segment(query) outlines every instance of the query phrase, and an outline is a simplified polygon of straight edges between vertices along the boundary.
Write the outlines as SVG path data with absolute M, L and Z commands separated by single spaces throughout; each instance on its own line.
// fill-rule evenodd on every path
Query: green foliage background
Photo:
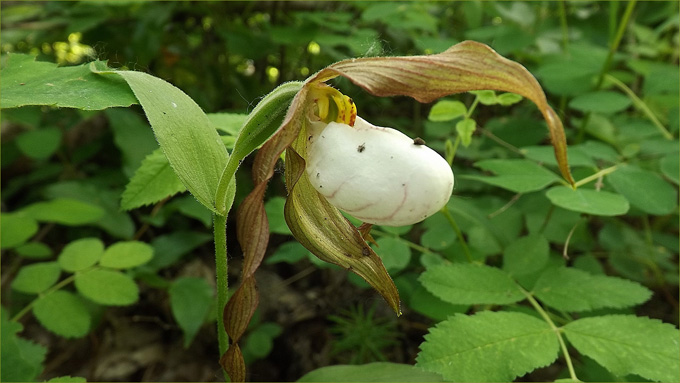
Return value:
M 581 187 L 575 192 L 560 185 L 541 116 L 529 102 L 488 92 L 460 95 L 426 106 L 405 98 L 374 98 L 341 79 L 334 84 L 355 101 L 360 115 L 378 125 L 396 127 L 454 159 L 456 186 L 446 214 L 438 214 L 412 227 L 376 227 L 377 250 L 403 296 L 404 316 L 396 320 L 361 280 L 317 261 L 292 238 L 283 218 L 284 185 L 280 176 L 271 183 L 266 206 L 273 235 L 264 268 L 296 292 L 293 306 L 263 302 L 243 347 L 247 363 L 269 372 L 251 377 L 260 380 L 294 380 L 325 364 L 377 361 L 417 364 L 418 369 L 399 365 L 402 379 L 474 381 L 553 380 L 570 376 L 552 327 L 539 314 L 546 313 L 568 342 L 577 376 L 583 381 L 674 380 L 677 376 L 678 274 L 679 95 L 678 2 L 417 2 L 38 2 L 2 4 L 1 77 L 8 80 L 21 65 L 35 65 L 32 77 L 16 91 L 0 93 L 2 112 L 2 360 L 4 381 L 42 380 L 64 375 L 84 375 L 90 380 L 140 380 L 147 366 L 117 377 L 73 359 L 60 368 L 52 363 L 67 346 L 95 350 L 97 346 L 63 338 L 101 337 L 119 321 L 146 312 L 173 340 L 171 348 L 190 348 L 217 370 L 210 212 L 185 192 L 164 158 L 139 105 L 135 97 L 78 64 L 99 60 L 110 67 L 151 73 L 181 89 L 203 109 L 230 153 L 240 127 L 259 100 L 283 81 L 300 81 L 332 62 L 352 57 L 438 53 L 467 38 L 483 42 L 534 72 L 566 126 L 572 170 Z M 364 380 L 377 375 L 389 380 L 395 366 L 377 362 L 360 368 L 330 367 L 303 377 L 306 381 Z M 295 351 L 294 337 L 317 338 L 320 333 L 329 346 L 307 353 L 324 355 L 323 362 L 302 354 L 305 362 L 276 364 L 281 355 Z M 250 189 L 249 160 L 239 169 L 235 208 Z M 363 339 L 360 355 L 351 353 L 354 327 L 385 336 Z M 239 251 L 230 221 L 229 244 L 232 269 L 238 269 Z M 207 380 L 215 376 L 176 374 L 148 379 Z M 92 96 L 88 81 L 96 83 L 102 93 Z M 495 343 L 487 353 L 468 349 Z M 57 73 L 61 81 L 37 88 Z M 261 295 L 279 292 L 272 287 Z

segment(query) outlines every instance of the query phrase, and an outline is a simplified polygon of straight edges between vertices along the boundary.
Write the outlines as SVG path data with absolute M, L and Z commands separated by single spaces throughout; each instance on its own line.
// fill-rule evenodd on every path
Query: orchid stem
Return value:
M 228 337 L 224 325 L 223 316 L 228 297 L 228 271 L 227 254 L 226 231 L 226 223 L 227 217 L 215 213 L 214 218 L 214 240 L 215 246 L 216 268 L 217 300 L 217 326 L 219 350 L 221 356 L 225 353 L 228 347 Z

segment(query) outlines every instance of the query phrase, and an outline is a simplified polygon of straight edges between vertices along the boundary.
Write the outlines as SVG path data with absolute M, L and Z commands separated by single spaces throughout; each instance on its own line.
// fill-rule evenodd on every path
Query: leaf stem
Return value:
M 461 246 L 466 257 L 469 262 L 473 264 L 473 259 L 470 252 L 464 237 L 463 236 L 461 231 L 452 215 L 450 213 L 447 205 L 443 205 L 445 206 L 439 211 L 445 216 L 449 223 L 456 233 L 458 238 L 461 243 Z
M 561 329 L 556 326 L 548 314 L 535 299 L 531 293 L 522 288 L 523 287 L 518 286 L 530 303 L 539 314 L 549 325 L 556 335 L 564 356 L 570 376 L 573 381 L 579 381 L 576 375 L 571 358 L 568 352 L 568 350 L 561 333 Z
M 217 295 L 217 322 L 218 340 L 220 356 L 224 354 L 228 347 L 228 337 L 226 333 L 223 320 L 224 308 L 226 305 L 228 297 L 228 271 L 227 254 L 226 231 L 226 223 L 227 217 L 218 214 L 214 214 L 214 235 L 215 251 L 216 273 Z
M 51 287 L 41 294 L 35 299 L 28 304 L 13 317 L 10 321 L 18 322 L 25 314 L 29 312 L 37 301 L 41 298 L 52 293 L 53 292 L 58 290 L 65 286 L 74 281 L 75 275 L 73 274 Z
M 646 103 L 642 100 L 624 83 L 619 80 L 613 76 L 606 74 L 604 77 L 606 81 L 613 83 L 617 87 L 631 98 L 635 106 L 639 108 L 649 119 L 657 128 L 663 136 L 667 139 L 673 139 L 673 135 L 668 131 L 658 119 L 654 113 L 650 110 Z
M 608 168 L 603 169 L 594 174 L 591 175 L 582 179 L 574 184 L 574 188 L 577 188 L 588 183 L 613 172 L 617 169 L 619 165 L 615 165 Z
M 559 8 L 560 24 L 562 36 L 562 48 L 564 52 L 568 52 L 569 46 L 568 26 L 567 22 L 566 9 L 565 4 L 566 0 L 561 0 L 557 3 L 559 4 Z

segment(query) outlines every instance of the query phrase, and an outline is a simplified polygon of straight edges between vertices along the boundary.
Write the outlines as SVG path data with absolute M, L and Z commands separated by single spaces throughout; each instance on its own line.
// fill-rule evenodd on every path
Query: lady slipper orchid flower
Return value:
M 273 177 L 275 165 L 285 150 L 285 178 L 288 195 L 284 210 L 286 221 L 294 237 L 317 257 L 358 274 L 380 293 L 396 313 L 400 315 L 399 294 L 380 258 L 365 240 L 371 239 L 366 227 L 356 227 L 342 215 L 340 209 L 370 224 L 403 225 L 418 222 L 439 210 L 449 199 L 453 186 L 453 175 L 447 162 L 418 139 L 412 139 L 393 129 L 375 126 L 356 116 L 356 108 L 351 99 L 325 83 L 341 75 L 375 96 L 409 96 L 420 102 L 428 103 L 447 95 L 475 90 L 495 90 L 515 93 L 533 101 L 545 118 L 559 167 L 567 182 L 574 184 L 568 167 L 565 136 L 560 120 L 548 104 L 542 89 L 533 76 L 522 65 L 504 58 L 484 44 L 464 41 L 436 55 L 401 57 L 378 57 L 351 59 L 332 64 L 301 83 L 283 85 L 262 100 L 250 115 L 262 114 L 278 125 L 276 131 L 259 149 L 253 167 L 254 188 L 241 204 L 237 216 L 237 233 L 244 255 L 241 283 L 224 309 L 224 326 L 232 342 L 220 361 L 233 382 L 245 380 L 245 364 L 238 344 L 257 306 L 258 298 L 254 275 L 266 252 L 269 232 L 263 199 L 268 181 Z M 238 164 L 228 164 L 218 187 L 216 210 L 226 212 L 229 198 L 233 198 L 233 175 Z

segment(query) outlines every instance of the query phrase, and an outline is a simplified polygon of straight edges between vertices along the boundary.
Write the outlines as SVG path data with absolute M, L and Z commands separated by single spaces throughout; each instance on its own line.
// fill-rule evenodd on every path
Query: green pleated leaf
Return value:
M 0 92 L 2 96 L 0 103 L 1 108 L 13 108 L 28 105 L 44 105 L 92 110 L 99 110 L 111 107 L 128 106 L 138 103 L 127 84 L 117 78 L 106 78 L 93 74 L 89 68 L 89 64 L 74 66 L 59 67 L 54 63 L 35 61 L 35 57 L 28 55 L 10 53 L 4 66 L 0 72 L 3 80 L 0 84 Z M 104 62 L 96 62 L 100 67 L 107 67 Z
M 198 201 L 211 210 L 217 212 L 215 205 L 215 195 L 219 179 L 227 163 L 229 156 L 226 149 L 213 125 L 198 105 L 181 90 L 162 80 L 142 72 L 126 71 L 107 71 L 92 65 L 91 70 L 103 74 L 102 78 L 117 77 L 109 74 L 117 74 L 127 82 L 142 106 L 153 129 L 160 146 L 177 176 Z
M 33 309 L 33 313 L 41 324 L 46 328 L 56 334 L 68 338 L 76 338 L 84 336 L 89 332 L 91 321 L 91 317 L 86 307 L 80 298 L 74 294 L 63 290 L 59 290 L 51 293 L 39 298 L 35 303 Z
M 97 269 L 75 274 L 75 285 L 78 291 L 84 296 L 97 303 L 105 305 L 129 305 L 138 301 L 139 289 L 131 277 L 118 271 L 110 270 Z
M 61 270 L 57 262 L 42 262 L 24 266 L 21 268 L 12 282 L 11 287 L 15 290 L 29 294 L 37 294 L 46 290 L 55 284 L 58 280 L 61 274 Z
M 135 241 L 127 241 L 125 242 L 118 242 L 112 245 L 105 250 L 99 262 L 101 266 L 118 269 L 126 269 L 142 265 L 148 262 L 153 257 L 153 248 L 149 245 L 143 242 Z
M 248 116 L 241 129 L 234 145 L 234 149 L 226 166 L 220 176 L 217 192 L 217 200 L 218 210 L 226 214 L 230 207 L 233 200 L 233 189 L 234 176 L 242 160 L 271 137 L 281 126 L 286 116 L 292 101 L 302 87 L 303 82 L 288 82 L 281 85 L 265 96 Z
M 73 272 L 83 270 L 96 264 L 104 252 L 104 245 L 102 241 L 97 238 L 84 238 L 72 242 L 65 246 L 58 258 L 58 263 L 62 269 L 69 272 Z
M 185 277 L 181 277 L 174 281 L 169 289 L 170 302 L 173 315 L 182 330 L 184 334 L 184 348 L 188 347 L 204 322 L 213 300 L 213 289 L 203 278 Z
M 425 370 L 441 374 L 446 381 L 469 382 L 508 382 L 537 368 L 549 365 L 557 358 L 559 345 L 555 334 L 548 324 L 541 320 L 522 313 L 485 311 L 472 316 L 457 314 L 431 328 L 429 334 L 425 336 L 425 342 L 421 344 L 416 366 Z
M 503 270 L 514 276 L 518 276 L 530 274 L 541 270 L 548 261 L 549 253 L 549 244 L 547 240 L 543 235 L 537 234 L 533 234 L 528 236 L 519 238 L 504 249 L 503 254 Z
M 167 159 L 161 149 L 156 149 L 143 160 L 140 166 L 135 172 L 122 195 L 121 204 L 121 209 L 125 210 L 129 210 L 143 206 L 156 203 L 175 194 L 186 191 L 186 187 L 173 171 Z
M 546 195 L 551 202 L 555 205 L 568 210 L 595 215 L 604 216 L 613 216 L 625 214 L 629 209 L 629 202 L 621 195 L 605 191 L 599 191 L 581 188 L 574 190 L 568 187 L 561 186 L 557 186 L 547 190 Z
M 559 310 L 566 311 L 587 311 L 600 308 L 621 308 L 633 306 L 643 303 L 649 299 L 652 294 L 650 290 L 636 282 L 620 278 L 601 275 L 593 275 L 581 270 L 561 267 L 548 269 L 535 284 L 533 291 L 536 297 L 544 303 Z
M 15 247 L 22 244 L 34 235 L 38 230 L 38 224 L 35 219 L 21 214 L 9 213 L 3 213 L 0 223 L 0 247 L 2 249 Z
M 490 266 L 474 264 L 445 264 L 432 267 L 423 272 L 419 278 L 424 287 L 434 295 L 447 302 L 455 304 L 509 304 L 523 300 L 525 296 L 513 280 L 502 270 Z
M 579 319 L 564 326 L 563 330 L 569 342 L 581 353 L 595 360 L 615 375 L 624 376 L 630 374 L 635 374 L 647 379 L 662 382 L 675 382 L 680 381 L 680 364 L 677 359 L 680 352 L 680 334 L 674 326 L 654 319 L 624 315 L 611 315 Z
M 51 222 L 72 226 L 76 226 L 85 224 L 98 222 L 105 215 L 105 211 L 101 207 L 88 203 L 73 199 L 65 198 L 58 198 L 50 201 L 34 203 L 22 209 L 22 213 L 38 221 Z
M 676 210 L 677 207 L 678 197 L 676 189 L 657 174 L 650 171 L 641 169 L 633 165 L 624 165 L 614 172 L 607 175 L 607 179 L 618 193 L 622 195 L 629 201 L 631 205 L 649 214 L 660 215 L 668 214 Z
M 319 368 L 312 371 L 301 377 L 297 382 L 403 382 L 441 382 L 442 378 L 440 375 L 430 372 L 425 371 L 415 366 L 404 364 L 381 362 L 376 362 L 362 365 L 337 365 Z
M 525 193 L 540 190 L 560 179 L 552 172 L 532 161 L 521 159 L 509 159 L 497 160 L 493 159 L 476 162 L 475 166 L 483 170 L 492 172 L 496 174 L 495 176 L 479 176 L 465 175 L 460 177 L 468 179 L 473 179 L 493 185 L 518 193 Z

